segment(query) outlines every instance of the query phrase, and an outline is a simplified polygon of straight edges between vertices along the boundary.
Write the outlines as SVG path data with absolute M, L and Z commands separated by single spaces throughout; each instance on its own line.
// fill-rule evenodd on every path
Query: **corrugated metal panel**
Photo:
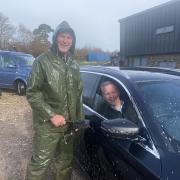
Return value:
M 176 5 L 175 10 L 175 26 L 176 24 L 175 29 L 175 41 L 174 39 L 175 43 L 175 50 L 178 52 L 180 52 L 180 19 L 179 21 L 180 13 L 180 3 Z
M 176 1 L 176 3 L 171 3 L 166 6 L 162 6 L 153 10 L 141 13 L 137 14 L 133 17 L 127 18 L 120 22 L 120 50 L 122 55 L 126 56 L 147 55 L 152 54 L 156 54 L 175 53 L 180 52 L 180 23 L 179 19 L 180 15 L 180 1 Z

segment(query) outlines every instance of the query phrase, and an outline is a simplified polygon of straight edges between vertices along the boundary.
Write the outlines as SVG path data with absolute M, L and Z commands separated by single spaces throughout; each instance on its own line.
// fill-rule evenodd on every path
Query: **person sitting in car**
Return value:
M 121 95 L 120 91 L 116 85 L 112 82 L 110 81 L 106 81 L 101 84 L 101 90 L 103 98 L 106 101 L 101 105 L 100 110 L 101 115 L 102 115 L 108 119 L 125 118 L 130 120 L 136 123 L 138 118 L 137 114 L 131 102 L 127 100 L 127 101 L 121 99 Z

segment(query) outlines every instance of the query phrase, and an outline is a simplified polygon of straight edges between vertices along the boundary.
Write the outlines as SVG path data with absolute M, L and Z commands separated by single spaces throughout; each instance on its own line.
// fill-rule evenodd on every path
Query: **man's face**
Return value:
M 106 101 L 113 106 L 115 106 L 117 101 L 119 98 L 119 93 L 115 86 L 114 86 L 111 84 L 107 85 L 105 85 L 102 90 L 103 96 Z
M 58 50 L 63 54 L 67 54 L 70 49 L 72 45 L 73 40 L 72 36 L 68 33 L 61 33 L 57 36 L 57 40 Z

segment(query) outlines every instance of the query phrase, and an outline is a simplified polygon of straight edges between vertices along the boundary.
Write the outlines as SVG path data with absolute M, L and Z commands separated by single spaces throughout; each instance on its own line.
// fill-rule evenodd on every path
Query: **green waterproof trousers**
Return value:
M 33 155 L 28 165 L 27 169 L 26 180 L 43 180 L 45 179 L 46 169 L 47 171 L 49 165 L 53 162 L 53 167 L 54 167 L 53 171 L 55 171 L 56 180 L 70 180 L 71 178 L 73 162 L 73 145 L 74 139 L 71 132 L 69 131 L 63 132 L 65 133 L 59 132 L 48 132 L 44 133 L 44 132 L 37 131 L 34 136 L 34 150 Z

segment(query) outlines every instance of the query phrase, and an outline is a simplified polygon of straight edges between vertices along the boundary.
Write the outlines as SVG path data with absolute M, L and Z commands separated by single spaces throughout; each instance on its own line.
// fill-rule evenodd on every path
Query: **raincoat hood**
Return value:
M 68 33 L 72 36 L 73 40 L 72 46 L 71 47 L 69 51 L 70 51 L 70 54 L 74 54 L 75 48 L 76 37 L 74 31 L 66 21 L 63 21 L 63 22 L 59 24 L 54 32 L 53 38 L 52 41 L 53 42 L 51 48 L 52 51 L 56 53 L 60 51 L 58 51 L 57 42 L 57 36 L 61 33 Z

